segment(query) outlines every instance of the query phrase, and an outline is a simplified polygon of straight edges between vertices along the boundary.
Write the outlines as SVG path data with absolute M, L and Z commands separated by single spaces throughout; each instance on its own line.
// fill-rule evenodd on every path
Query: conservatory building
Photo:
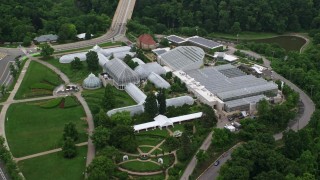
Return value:
M 114 86 L 119 89 L 123 90 L 127 84 L 128 85 L 130 83 L 134 84 L 138 84 L 140 83 L 140 79 L 138 74 L 129 67 L 126 63 L 119 59 L 115 58 L 105 63 L 104 68 L 105 71 L 109 76 L 112 80 Z
M 99 78 L 97 77 L 92 73 L 84 80 L 82 85 L 84 89 L 97 89 L 101 87 L 101 82 Z

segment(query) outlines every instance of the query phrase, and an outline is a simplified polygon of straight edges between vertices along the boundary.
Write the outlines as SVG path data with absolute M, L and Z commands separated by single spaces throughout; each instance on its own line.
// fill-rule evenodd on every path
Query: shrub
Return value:
M 79 103 L 77 99 L 76 100 L 74 96 L 69 96 L 65 98 L 65 100 L 64 107 L 67 108 L 75 107 L 79 105 Z
M 0 137 L 0 158 L 3 162 L 4 163 L 7 170 L 10 175 L 11 179 L 16 180 L 20 180 L 24 179 L 19 175 L 19 170 L 16 163 L 13 159 L 11 153 L 9 152 L 4 144 L 5 141 L 3 137 Z
M 41 83 L 36 83 L 30 86 L 32 87 L 29 88 L 36 89 L 40 89 L 53 90 L 54 88 L 54 86 L 49 84 Z
M 59 98 L 55 99 L 49 100 L 44 103 L 40 105 L 40 107 L 50 109 L 51 108 L 55 108 L 56 107 L 61 103 L 62 99 L 63 98 Z

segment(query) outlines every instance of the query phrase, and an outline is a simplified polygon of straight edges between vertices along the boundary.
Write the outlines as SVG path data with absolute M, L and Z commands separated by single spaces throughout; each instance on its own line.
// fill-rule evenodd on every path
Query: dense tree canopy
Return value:
M 34 0 L 23 1 L 19 0 L 7 0 L 1 2 L 0 12 L 3 16 L 0 20 L 1 27 L 0 28 L 0 41 L 23 41 L 25 35 L 33 38 L 38 35 L 52 33 L 62 35 L 59 30 L 64 30 L 63 25 L 66 24 L 72 24 L 73 28 L 75 28 L 78 33 L 90 32 L 94 34 L 99 31 L 104 32 L 110 26 L 112 17 L 118 3 L 118 0 L 107 0 L 103 1 L 91 0 L 55 0 L 57 1 L 43 0 L 40 1 Z M 68 31 L 73 33 L 74 31 Z
M 139 0 L 137 2 L 134 14 L 134 21 L 131 22 L 129 28 L 142 32 L 146 32 L 150 31 L 156 33 L 161 33 L 167 30 L 167 28 L 173 29 L 177 29 L 183 34 L 189 33 L 194 35 L 198 32 L 200 35 L 206 32 L 220 31 L 222 32 L 239 33 L 241 30 L 246 31 L 269 31 L 281 33 L 285 31 L 296 31 L 301 29 L 320 28 L 320 18 L 318 11 L 320 4 L 318 0 L 286 0 L 282 1 L 276 0 L 263 0 L 259 1 L 243 0 L 167 0 L 163 1 L 153 0 Z M 199 28 L 197 31 L 197 25 Z

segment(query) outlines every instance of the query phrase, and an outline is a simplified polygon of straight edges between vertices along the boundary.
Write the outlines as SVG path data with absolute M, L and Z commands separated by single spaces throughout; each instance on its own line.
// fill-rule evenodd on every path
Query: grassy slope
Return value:
M 150 162 L 131 161 L 120 165 L 122 167 L 129 170 L 141 172 L 148 171 L 156 171 L 161 170 L 161 167 L 158 165 L 154 163 Z
M 51 64 L 59 69 L 66 75 L 67 75 L 71 82 L 75 83 L 79 83 L 82 84 L 82 81 L 92 72 L 87 69 L 87 65 L 86 62 L 82 62 L 83 64 L 83 69 L 81 70 L 72 70 L 70 64 L 65 64 L 59 63 L 59 60 L 57 59 L 52 58 L 45 61 Z M 91 73 L 94 73 L 96 75 L 102 71 L 101 67 L 99 65 L 99 70 Z
M 79 180 L 84 179 L 83 173 L 85 170 L 85 166 L 86 160 L 85 158 L 87 150 L 87 146 L 82 147 L 77 147 L 78 154 L 75 158 L 71 159 L 67 159 L 63 158 L 62 152 L 55 153 L 26 160 L 19 162 L 18 165 L 26 179 L 31 180 L 40 180 L 38 179 L 47 180 Z
M 26 97 L 30 92 L 31 94 L 31 89 L 32 85 L 40 83 L 43 83 L 44 81 L 48 81 L 53 84 L 55 84 L 55 85 L 52 85 L 52 92 L 56 85 L 58 85 L 62 83 L 62 82 L 58 75 L 56 74 L 52 71 L 41 64 L 38 63 L 33 61 L 34 62 L 31 62 L 23 80 L 15 96 L 15 99 L 21 99 Z
M 274 33 L 255 32 L 241 32 L 238 37 L 240 41 L 241 40 L 245 40 L 262 39 L 274 37 L 279 35 Z M 237 39 L 237 35 L 235 34 L 229 34 L 223 33 L 216 32 L 209 34 L 210 37 L 217 38 L 230 39 L 235 40 Z
M 82 94 L 85 99 L 87 102 L 90 108 L 93 113 L 99 112 L 99 111 L 104 94 L 105 89 L 103 88 L 99 88 L 101 89 L 93 90 L 84 90 Z M 131 105 L 135 105 L 137 103 L 124 91 L 118 90 L 114 87 L 113 86 L 114 93 L 115 91 L 116 104 L 116 108 L 123 107 Z
M 61 146 L 62 137 L 64 125 L 69 122 L 75 122 L 78 132 L 81 134 L 79 142 L 87 141 L 87 136 L 85 132 L 86 126 L 87 126 L 85 121 L 80 119 L 81 117 L 85 116 L 82 107 L 80 106 L 64 109 L 56 108 L 48 109 L 44 109 L 40 107 L 34 103 L 27 103 L 13 104 L 8 108 L 7 116 L 9 119 L 6 123 L 6 133 L 11 152 L 13 153 L 14 157 L 20 157 L 53 149 L 57 148 Z

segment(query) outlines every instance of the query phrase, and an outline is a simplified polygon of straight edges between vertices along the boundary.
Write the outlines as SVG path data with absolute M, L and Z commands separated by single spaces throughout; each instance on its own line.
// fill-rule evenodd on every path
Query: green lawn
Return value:
M 139 135 L 154 135 L 158 136 L 167 137 L 169 136 L 169 132 L 164 128 L 162 130 L 157 128 L 158 129 L 153 130 L 143 131 L 136 134 Z
M 277 36 L 280 36 L 277 34 L 273 33 L 255 32 L 240 32 L 238 38 L 240 40 L 245 40 L 262 39 L 269 38 Z M 215 32 L 213 33 L 211 33 L 207 36 L 214 38 L 218 38 L 229 39 L 236 40 L 237 39 L 237 35 L 235 34 L 231 34 Z
M 170 158 L 174 158 L 172 157 L 171 157 L 168 155 L 159 157 L 159 155 L 163 155 L 162 154 L 158 154 L 158 157 L 156 158 L 152 158 L 153 161 L 158 162 L 158 159 L 161 158 L 163 159 L 163 163 L 167 165 L 170 165 L 171 161 L 170 163 Z M 171 160 L 174 161 L 174 160 L 175 159 Z
M 161 170 L 161 167 L 158 165 L 154 163 L 146 161 L 147 162 L 135 161 L 130 161 L 125 163 L 124 163 L 120 165 L 121 167 L 132 171 L 141 172 L 153 171 L 157 171 Z
M 184 132 L 184 125 L 182 124 L 177 124 L 179 123 L 175 124 L 174 123 L 174 127 L 170 127 L 171 131 L 173 132 L 179 130 L 183 132 Z
M 82 81 L 92 72 L 87 69 L 87 65 L 85 61 L 82 62 L 83 66 L 83 69 L 81 70 L 75 70 L 71 69 L 71 67 L 70 63 L 64 64 L 60 63 L 58 59 L 52 58 L 44 60 L 45 61 L 56 67 L 62 71 L 70 80 L 70 81 L 74 83 L 78 83 L 82 84 Z M 91 73 L 94 73 L 96 75 L 101 72 L 102 72 L 102 69 L 99 65 L 99 70 Z
M 83 109 L 80 105 L 75 107 L 62 109 L 58 107 L 49 109 L 45 109 L 40 106 L 41 102 L 35 102 L 12 104 L 9 108 L 7 112 L 6 130 L 6 134 L 11 151 L 14 157 L 20 157 L 61 147 L 64 125 L 69 122 L 74 122 L 78 131 L 80 134 L 80 138 L 78 142 L 82 142 L 87 141 L 87 136 L 85 130 L 87 127 L 86 121 L 79 119 L 85 116 Z
M 150 137 L 152 136 L 140 135 L 136 135 L 136 140 L 137 138 L 138 145 L 150 145 L 155 146 L 161 142 L 161 141 L 165 139 L 166 138 L 154 136 Z
M 154 148 L 152 147 L 142 147 L 140 146 L 139 148 L 142 152 L 147 153 L 152 149 Z
M 145 179 L 152 180 L 161 180 L 165 179 L 165 175 L 163 174 L 157 174 L 159 175 L 144 176 L 133 176 L 134 180 L 147 180 Z
M 19 162 L 18 165 L 24 176 L 28 180 L 83 180 L 84 176 L 83 172 L 85 171 L 86 156 L 87 150 L 87 146 L 77 148 L 78 152 L 77 156 L 72 159 L 67 159 L 63 158 L 62 152 L 55 153 L 26 160 Z
M 50 95 L 52 95 L 54 88 L 62 83 L 62 81 L 58 75 L 43 65 L 39 63 L 32 61 L 29 66 L 29 67 L 21 84 L 15 96 L 15 99 L 19 99 L 35 97 Z
M 82 93 L 83 96 L 87 102 L 93 114 L 99 112 L 102 100 L 103 96 L 104 98 L 104 93 L 105 89 L 103 88 L 99 88 L 101 89 L 93 90 L 84 90 Z M 116 108 L 123 107 L 131 105 L 135 105 L 137 103 L 124 91 L 119 90 L 114 87 L 113 86 L 113 90 L 115 94 L 116 104 Z

